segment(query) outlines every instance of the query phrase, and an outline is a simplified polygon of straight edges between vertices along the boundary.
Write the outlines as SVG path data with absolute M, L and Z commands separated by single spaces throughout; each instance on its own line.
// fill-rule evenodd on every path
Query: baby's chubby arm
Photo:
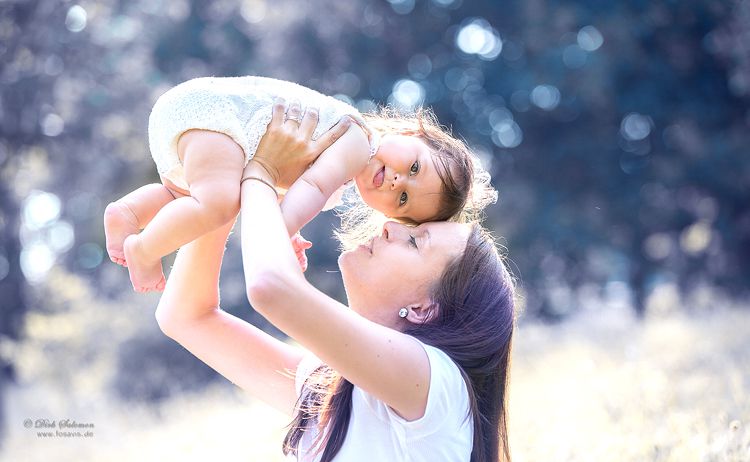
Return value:
M 327 200 L 338 188 L 366 167 L 369 157 L 369 142 L 367 136 L 357 124 L 352 124 L 347 132 L 343 135 L 331 146 L 323 152 L 320 156 L 290 187 L 281 204 L 281 211 L 290 237 L 298 231 L 321 211 Z

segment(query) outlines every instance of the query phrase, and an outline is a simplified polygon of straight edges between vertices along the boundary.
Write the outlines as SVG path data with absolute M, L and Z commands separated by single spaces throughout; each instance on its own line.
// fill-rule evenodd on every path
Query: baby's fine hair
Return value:
M 462 140 L 455 138 L 447 128 L 440 125 L 433 111 L 428 108 L 419 108 L 412 112 L 406 113 L 386 105 L 371 113 L 362 114 L 369 127 L 381 135 L 394 134 L 417 136 L 430 148 L 435 159 L 436 169 L 443 185 L 442 192 L 437 214 L 426 221 L 443 221 L 474 222 L 481 218 L 484 207 L 497 201 L 497 193 L 490 183 L 490 175 L 481 165 L 480 161 Z M 380 232 L 384 223 L 388 220 L 382 213 L 367 206 L 358 194 L 348 194 L 345 209 L 337 211 L 341 221 L 341 228 L 334 233 L 341 244 L 342 250 L 349 250 L 366 241 Z M 406 218 L 395 219 L 408 224 L 420 224 Z

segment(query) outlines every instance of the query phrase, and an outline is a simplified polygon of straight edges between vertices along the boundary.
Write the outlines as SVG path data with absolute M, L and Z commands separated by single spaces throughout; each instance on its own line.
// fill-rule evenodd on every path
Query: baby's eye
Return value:
M 408 196 L 406 192 L 402 192 L 400 196 L 399 202 L 399 206 L 400 206 L 404 205 L 407 201 L 408 200 Z
M 419 172 L 419 162 L 417 161 L 415 161 L 412 165 L 410 169 L 410 174 L 413 175 Z

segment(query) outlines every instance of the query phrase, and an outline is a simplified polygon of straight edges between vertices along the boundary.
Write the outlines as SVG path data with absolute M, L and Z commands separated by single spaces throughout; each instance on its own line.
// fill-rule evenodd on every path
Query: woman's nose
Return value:
M 401 235 L 401 232 L 405 225 L 391 221 L 389 221 L 384 224 L 383 229 L 382 237 L 387 240 L 391 240 Z
M 389 227 L 393 222 L 386 222 L 383 226 L 382 230 L 381 237 L 387 240 L 389 237 L 390 236 Z

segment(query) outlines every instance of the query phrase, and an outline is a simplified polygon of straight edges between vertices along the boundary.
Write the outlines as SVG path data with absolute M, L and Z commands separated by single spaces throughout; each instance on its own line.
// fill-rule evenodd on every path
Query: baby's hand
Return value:
M 305 250 L 312 247 L 312 243 L 301 236 L 302 235 L 298 232 L 291 237 L 291 242 L 296 255 L 298 260 L 299 265 L 303 272 L 306 271 L 308 263 L 306 255 Z

